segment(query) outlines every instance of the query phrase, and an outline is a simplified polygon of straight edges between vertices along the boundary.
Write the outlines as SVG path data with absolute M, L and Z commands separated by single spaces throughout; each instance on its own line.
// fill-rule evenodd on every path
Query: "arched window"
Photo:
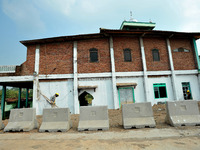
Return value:
M 157 49 L 153 49 L 152 51 L 153 61 L 160 61 L 159 50 Z
M 131 50 L 127 48 L 125 49 L 124 50 L 124 61 L 127 62 L 131 62 L 132 60 L 131 54 Z
M 90 62 L 98 62 L 98 49 L 94 48 L 92 48 L 88 51 L 90 51 Z

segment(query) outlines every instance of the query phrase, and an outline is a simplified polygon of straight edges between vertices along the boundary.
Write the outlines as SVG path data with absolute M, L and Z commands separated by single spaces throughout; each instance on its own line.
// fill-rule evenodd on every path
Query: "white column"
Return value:
M 140 41 L 141 53 L 142 57 L 143 71 L 144 82 L 144 86 L 145 98 L 147 102 L 151 100 L 148 100 L 149 96 L 148 79 L 147 72 L 146 61 L 144 48 L 143 41 L 142 37 L 140 37 Z
M 174 70 L 173 60 L 171 50 L 170 42 L 168 38 L 166 39 L 168 52 L 169 57 L 170 65 L 172 76 L 172 83 L 174 95 L 174 100 L 178 100 L 177 92 L 176 85 L 176 76 Z
M 114 38 L 110 37 L 110 50 L 111 64 L 112 78 L 112 88 L 114 103 L 114 109 L 120 108 L 119 107 L 118 95 L 117 91 L 116 82 L 115 65 L 114 53 L 113 44 L 113 39 Z
M 78 80 L 77 65 L 77 41 L 74 41 L 73 46 L 73 68 L 74 80 L 73 84 L 74 82 L 74 87 L 73 91 L 74 97 L 74 112 L 75 114 L 79 114 L 79 108 L 78 93 Z
M 36 115 L 39 115 L 38 98 L 39 96 L 39 90 L 38 92 L 39 88 L 38 90 L 39 84 L 39 79 L 38 77 L 39 73 L 39 69 L 40 53 L 40 45 L 36 45 L 35 56 L 35 63 L 34 72 L 33 77 L 34 75 L 33 86 L 33 108 L 36 108 Z

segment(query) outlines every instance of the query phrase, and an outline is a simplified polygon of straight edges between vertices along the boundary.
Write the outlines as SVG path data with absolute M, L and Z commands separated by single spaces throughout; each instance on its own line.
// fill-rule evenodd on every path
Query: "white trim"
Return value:
M 193 75 L 198 74 L 198 70 L 176 70 L 175 69 L 174 74 L 179 75 Z
M 90 77 L 88 78 L 102 77 L 112 77 L 112 73 L 81 73 L 83 74 L 78 74 L 78 78 L 87 78 Z
M 148 103 L 149 94 L 148 83 L 147 69 L 146 65 L 145 50 L 144 49 L 143 40 L 141 36 L 139 40 L 140 40 L 140 44 L 142 59 L 143 68 L 144 80 L 144 84 L 145 98 Z
M 116 81 L 115 66 L 114 51 L 113 44 L 113 40 L 111 36 L 110 38 L 110 42 L 109 40 L 110 44 L 110 51 L 111 63 L 112 77 L 112 87 L 113 95 L 114 105 L 114 109 L 120 108 L 119 107 L 118 94 L 116 85 Z
M 16 65 L 6 65 L 4 66 L 0 66 L 0 73 L 15 73 L 16 69 Z
M 175 74 L 173 60 L 171 50 L 170 42 L 168 38 L 166 40 L 168 52 L 169 62 L 170 60 L 170 66 L 172 74 L 172 84 L 173 88 L 174 98 L 176 100 L 178 100 L 178 97 L 176 85 L 176 75 Z
M 6 82 L 15 82 L 28 81 L 33 81 L 34 77 L 33 79 L 33 76 L 8 76 L 6 77 L 0 77 L 0 83 L 1 81 Z
M 78 74 L 77 69 L 78 71 L 77 66 L 77 41 L 74 41 L 73 46 L 73 66 L 74 80 L 73 84 L 74 84 L 73 92 L 74 96 L 74 112 L 75 114 L 79 114 L 80 113 L 79 108 L 78 93 Z
M 38 75 L 39 71 L 39 67 L 40 53 L 40 45 L 36 45 L 35 56 L 35 70 L 34 68 L 35 73 L 37 73 Z
M 74 77 L 74 75 L 72 74 L 53 74 L 55 75 L 51 74 L 53 75 L 39 75 L 39 79 L 67 79 L 65 78 L 69 79 L 73 79 Z
M 38 78 L 39 73 L 39 69 L 40 53 L 40 45 L 36 45 L 35 56 L 35 66 L 34 70 L 33 83 L 33 108 L 36 108 L 36 114 L 39 114 L 39 106 L 38 99 L 39 101 L 38 97 L 39 98 L 38 94 L 39 90 L 38 87 L 39 89 L 39 76 Z

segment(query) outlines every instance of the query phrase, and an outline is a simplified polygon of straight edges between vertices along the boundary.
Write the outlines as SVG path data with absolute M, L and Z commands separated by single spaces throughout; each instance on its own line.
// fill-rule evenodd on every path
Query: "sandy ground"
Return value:
M 79 115 L 71 115 L 71 119 L 73 123 L 73 127 L 69 131 L 65 133 L 38 133 L 38 129 L 33 130 L 29 132 L 18 132 L 4 133 L 2 129 L 0 132 L 0 150 L 15 149 L 73 149 L 96 149 L 94 150 L 103 149 L 135 149 L 133 150 L 142 149 L 148 149 L 152 150 L 157 149 L 162 149 L 166 150 L 173 149 L 181 150 L 183 149 L 200 150 L 200 126 L 188 127 L 187 126 L 181 127 L 173 127 L 165 123 L 165 119 L 166 113 L 164 104 L 159 104 L 152 107 L 153 108 L 154 118 L 156 122 L 156 128 L 152 129 L 151 128 L 139 129 L 131 129 L 127 130 L 123 129 L 122 122 L 122 113 L 121 109 L 117 110 L 109 110 L 109 119 L 110 127 L 109 131 L 88 131 L 78 132 L 77 130 L 79 118 Z M 42 116 L 36 116 L 40 127 L 42 120 Z M 100 139 L 96 134 L 101 132 L 104 137 Z M 147 136 L 150 131 L 154 131 L 150 135 L 156 134 L 150 138 Z M 163 133 L 163 136 L 159 136 L 162 130 L 168 131 Z M 9 121 L 4 119 L 3 123 L 6 125 Z M 135 137 L 137 132 L 142 132 L 138 135 L 139 139 Z M 173 134 L 177 131 L 179 131 L 176 136 Z M 182 131 L 189 132 L 183 134 Z M 189 131 L 192 131 L 192 134 L 190 135 Z M 38 138 L 42 136 L 44 138 Z

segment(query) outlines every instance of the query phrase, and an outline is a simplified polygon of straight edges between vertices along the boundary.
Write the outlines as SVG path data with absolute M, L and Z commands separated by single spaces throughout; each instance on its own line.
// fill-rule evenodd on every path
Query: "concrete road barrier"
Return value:
M 80 107 L 80 113 L 79 120 L 78 131 L 90 131 L 95 130 L 93 131 L 105 130 L 109 130 L 109 123 L 108 114 L 108 110 L 107 106 L 84 106 Z
M 4 125 L 2 121 L 2 111 L 0 109 L 0 130 L 4 128 Z
M 144 103 L 123 104 L 122 107 L 122 114 L 123 126 L 125 129 L 136 128 L 154 127 L 156 126 L 155 121 L 153 115 L 152 107 L 150 102 L 146 102 Z
M 10 113 L 9 120 L 8 124 L 7 125 L 4 129 L 5 132 L 14 131 L 29 131 L 38 127 L 38 123 L 36 117 L 36 109 L 34 108 L 23 108 L 21 109 L 12 109 Z
M 166 122 L 167 123 L 171 125 L 176 127 L 179 126 L 195 126 L 200 125 L 200 117 L 199 113 L 198 102 L 194 100 L 186 100 L 184 101 L 167 102 L 166 105 L 166 114 L 167 112 L 166 119 L 165 118 Z
M 70 112 L 69 108 L 45 108 L 47 109 L 43 109 L 43 118 L 41 126 L 39 130 L 39 132 L 65 132 L 69 130 L 72 126 L 72 125 L 70 117 Z

